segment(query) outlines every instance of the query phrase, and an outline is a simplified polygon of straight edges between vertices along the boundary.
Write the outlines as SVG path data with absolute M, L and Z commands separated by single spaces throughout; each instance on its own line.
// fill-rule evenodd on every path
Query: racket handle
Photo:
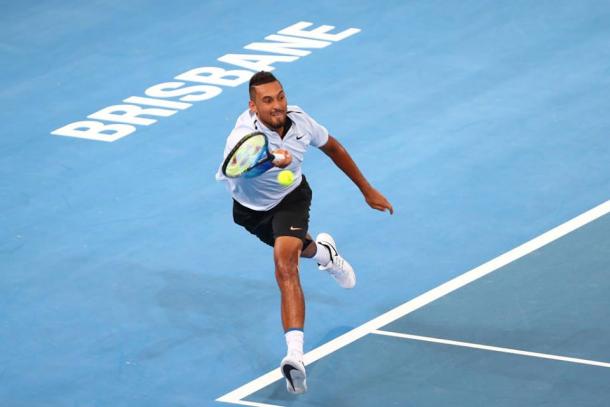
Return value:
M 271 155 L 275 156 L 274 157 L 273 162 L 280 161 L 284 160 L 286 158 L 284 154 L 282 153 L 275 153 Z

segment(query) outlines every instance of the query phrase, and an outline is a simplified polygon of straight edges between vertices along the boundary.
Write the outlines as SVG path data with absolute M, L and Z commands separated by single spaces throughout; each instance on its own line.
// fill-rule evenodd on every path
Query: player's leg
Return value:
M 274 252 L 275 274 L 277 283 L 281 293 L 281 312 L 283 328 L 286 331 L 293 329 L 303 330 L 305 310 L 304 299 L 299 279 L 298 266 L 299 255 L 302 247 L 302 243 L 301 239 L 290 236 L 280 236 L 275 239 Z
M 285 378 L 288 391 L 299 394 L 306 391 L 306 373 L 303 361 L 303 352 L 305 308 L 305 303 L 299 277 L 299 258 L 304 245 L 307 241 L 307 234 L 309 218 L 309 208 L 311 200 L 311 191 L 304 178 L 300 185 L 288 195 L 281 202 L 274 210 L 272 225 L 275 240 L 274 251 L 274 259 L 276 267 L 276 277 L 282 298 L 282 323 L 284 328 L 287 347 L 287 355 L 282 361 L 280 367 Z
M 308 258 L 313 258 L 316 254 L 318 250 L 316 246 L 315 242 L 312 237 L 308 232 L 305 239 L 305 240 L 303 244 L 303 248 L 301 253 L 301 257 Z
M 298 394 L 303 393 L 307 390 L 305 367 L 303 361 L 303 354 L 305 307 L 304 297 L 300 283 L 298 265 L 302 244 L 302 239 L 291 236 L 279 236 L 275 238 L 274 252 L 275 274 L 277 283 L 281 293 L 281 315 L 287 346 L 287 353 L 280 365 L 281 370 L 285 378 L 288 391 Z

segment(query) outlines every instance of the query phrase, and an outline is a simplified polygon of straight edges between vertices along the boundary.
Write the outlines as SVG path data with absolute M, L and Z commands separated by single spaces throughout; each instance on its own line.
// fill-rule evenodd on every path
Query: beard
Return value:
M 270 116 L 269 118 L 269 122 L 264 122 L 265 125 L 271 129 L 276 130 L 281 129 L 285 126 L 287 117 L 285 112 L 282 112 L 282 114 L 278 116 Z

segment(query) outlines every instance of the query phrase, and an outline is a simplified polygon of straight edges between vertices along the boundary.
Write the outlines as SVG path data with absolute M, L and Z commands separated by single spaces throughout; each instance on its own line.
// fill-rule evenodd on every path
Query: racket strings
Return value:
M 266 140 L 264 135 L 249 137 L 233 154 L 225 171 L 228 176 L 239 176 L 255 166 L 265 152 L 265 144 Z

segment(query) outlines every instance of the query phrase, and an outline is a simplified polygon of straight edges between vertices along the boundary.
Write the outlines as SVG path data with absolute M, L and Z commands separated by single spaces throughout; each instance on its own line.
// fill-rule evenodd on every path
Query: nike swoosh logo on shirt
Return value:
M 299 140 L 303 138 L 305 136 L 303 135 L 299 136 L 297 136 L 296 139 Z

